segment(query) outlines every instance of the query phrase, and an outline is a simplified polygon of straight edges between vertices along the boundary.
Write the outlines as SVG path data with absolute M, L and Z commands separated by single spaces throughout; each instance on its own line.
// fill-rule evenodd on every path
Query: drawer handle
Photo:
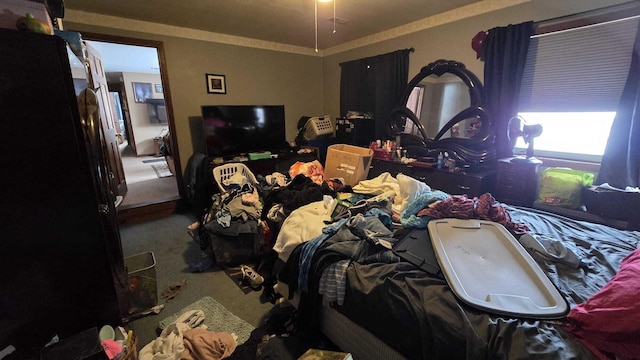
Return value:
M 470 190 L 471 187 L 469 186 L 458 185 L 458 188 L 462 190 Z

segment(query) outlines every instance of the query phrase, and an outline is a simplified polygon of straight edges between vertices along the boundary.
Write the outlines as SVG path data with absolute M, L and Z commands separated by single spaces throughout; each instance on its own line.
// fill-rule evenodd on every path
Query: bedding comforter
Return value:
M 565 320 L 537 320 L 490 314 L 467 305 L 457 299 L 441 276 L 430 274 L 407 262 L 392 256 L 387 248 L 376 245 L 366 239 L 351 238 L 351 242 L 363 242 L 357 249 L 357 255 L 365 262 L 351 257 L 330 240 L 317 244 L 311 265 L 307 292 L 301 294 L 300 318 L 309 325 L 315 324 L 314 314 L 320 300 L 317 290 L 320 284 L 322 272 L 330 262 L 351 259 L 345 273 L 346 282 L 343 305 L 332 305 L 355 323 L 363 327 L 409 359 L 466 359 L 493 358 L 526 359 L 534 358 L 555 359 L 591 359 L 597 356 L 565 330 Z M 561 240 L 582 259 L 583 266 L 576 269 L 539 258 L 534 258 L 572 308 L 593 296 L 616 274 L 622 260 L 639 246 L 640 233 L 614 229 L 606 226 L 573 220 L 545 212 L 502 205 L 508 212 L 513 222 L 525 224 L 531 234 L 539 234 Z M 300 251 L 295 251 L 284 269 L 289 269 L 289 285 L 295 287 L 298 273 L 291 269 L 298 259 Z

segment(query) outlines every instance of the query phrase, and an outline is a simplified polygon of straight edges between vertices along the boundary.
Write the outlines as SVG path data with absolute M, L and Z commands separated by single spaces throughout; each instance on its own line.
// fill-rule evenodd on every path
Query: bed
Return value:
M 327 295 L 318 294 L 322 273 L 330 264 L 345 258 L 328 249 L 320 245 L 314 254 L 305 291 L 300 291 L 300 285 L 295 280 L 299 277 L 300 251 L 293 251 L 278 279 L 278 291 L 298 306 L 300 323 L 304 331 L 320 330 L 341 348 L 353 354 L 355 359 L 457 359 L 502 358 L 587 359 L 612 358 L 611 349 L 622 349 L 621 354 L 630 358 L 638 348 L 628 344 L 623 339 L 638 335 L 638 326 L 628 329 L 628 322 L 638 323 L 637 305 L 628 306 L 629 293 L 617 294 L 618 288 L 626 289 L 637 296 L 640 273 L 640 232 L 620 230 L 603 225 L 574 220 L 545 211 L 493 203 L 507 212 L 513 223 L 526 225 L 528 232 L 559 239 L 582 260 L 581 267 L 575 268 L 533 255 L 535 262 L 557 289 L 572 310 L 571 320 L 582 321 L 577 325 L 565 316 L 549 319 L 541 319 L 501 315 L 477 309 L 460 300 L 453 292 L 442 274 L 432 274 L 403 259 L 386 256 L 388 249 L 372 246 L 367 240 L 358 254 L 366 253 L 366 261 L 349 261 L 345 274 L 345 294 L 340 306 L 336 301 L 327 301 Z M 624 276 L 632 279 L 611 290 L 616 277 L 622 278 L 621 264 L 625 258 L 635 256 L 639 259 L 627 260 Z M 604 287 L 608 289 L 607 297 L 602 297 Z M 618 301 L 626 302 L 624 306 L 617 306 Z
M 638 358 L 640 353 L 640 301 L 636 301 L 640 291 L 640 232 L 621 230 L 604 225 L 575 220 L 552 213 L 495 202 L 489 193 L 489 200 L 482 203 L 503 214 L 501 218 L 491 219 L 502 224 L 517 238 L 526 233 L 558 240 L 581 259 L 582 266 L 574 267 L 537 256 L 529 258 L 558 291 L 569 312 L 556 318 L 499 314 L 469 305 L 452 292 L 452 287 L 441 273 L 426 270 L 378 243 L 396 244 L 399 236 L 395 227 L 390 235 L 380 228 L 365 233 L 383 235 L 381 239 L 374 238 L 356 239 L 349 234 L 341 234 L 348 240 L 340 244 L 334 241 L 335 228 L 326 227 L 311 236 L 300 236 L 308 225 L 317 221 L 318 212 L 306 216 L 298 214 L 297 227 L 289 227 L 285 219 L 273 250 L 279 251 L 287 247 L 280 243 L 283 232 L 298 240 L 288 246 L 285 257 L 280 256 L 285 263 L 278 275 L 278 292 L 298 306 L 300 331 L 321 331 L 345 351 L 351 352 L 355 359 L 528 359 L 532 358 L 559 359 Z M 463 64 L 453 61 L 439 60 L 426 66 L 408 83 L 397 112 L 392 112 L 390 124 L 394 134 L 402 134 L 401 142 L 413 157 L 435 156 L 443 152 L 466 155 L 454 161 L 479 170 L 496 157 L 489 117 L 483 110 L 482 84 Z M 447 73 L 458 76 L 469 89 L 471 106 L 459 113 L 441 129 L 435 139 L 429 139 L 420 120 L 404 106 L 414 86 L 428 76 L 440 76 Z M 394 208 L 398 195 L 425 191 L 425 184 L 412 179 L 402 186 L 399 173 L 397 187 L 389 190 L 396 195 L 391 211 L 400 215 L 403 227 L 426 227 L 436 216 L 404 217 L 405 209 Z M 481 132 L 468 138 L 440 138 L 455 125 L 471 117 L 483 118 Z M 405 134 L 404 127 L 409 121 L 418 129 L 419 135 Z M 367 188 L 361 180 L 353 189 L 357 192 Z M 417 199 L 408 197 L 413 202 L 404 208 L 413 207 Z M 502 277 L 494 274 L 492 280 L 499 282 Z M 374 179 L 392 175 L 382 173 Z

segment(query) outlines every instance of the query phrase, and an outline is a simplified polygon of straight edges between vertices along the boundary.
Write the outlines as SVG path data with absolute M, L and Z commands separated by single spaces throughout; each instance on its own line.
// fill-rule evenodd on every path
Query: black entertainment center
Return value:
M 317 159 L 316 153 L 299 155 L 296 148 L 291 148 L 286 140 L 286 129 L 284 105 L 202 105 L 203 132 L 210 169 L 222 164 L 234 162 L 243 162 L 256 175 L 268 175 L 274 172 L 288 173 L 289 167 L 297 161 L 309 162 Z M 249 154 L 265 152 L 269 152 L 273 155 L 263 159 L 249 160 Z

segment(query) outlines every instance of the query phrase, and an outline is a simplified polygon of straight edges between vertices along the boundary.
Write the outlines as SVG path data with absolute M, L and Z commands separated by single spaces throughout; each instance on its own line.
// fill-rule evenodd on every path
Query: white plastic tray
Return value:
M 501 224 L 482 220 L 434 219 L 429 222 L 428 227 L 435 253 L 444 275 L 454 294 L 464 302 L 487 312 L 531 318 L 559 318 L 568 312 L 568 304 L 537 264 L 510 233 Z

